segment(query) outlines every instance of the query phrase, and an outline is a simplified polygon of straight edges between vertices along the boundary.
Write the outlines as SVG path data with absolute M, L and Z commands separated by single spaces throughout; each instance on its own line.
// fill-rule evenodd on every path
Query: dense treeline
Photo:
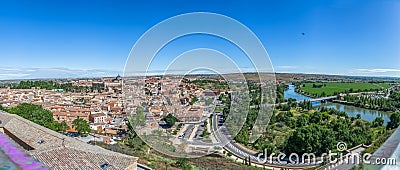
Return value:
M 268 153 L 276 153 L 280 152 L 291 153 L 312 153 L 319 154 L 328 152 L 330 150 L 335 150 L 337 142 L 345 142 L 349 148 L 361 144 L 370 144 L 378 137 L 385 133 L 386 129 L 392 129 L 397 127 L 400 123 L 400 114 L 393 113 L 387 126 L 388 127 L 384 128 L 384 120 L 380 117 L 376 118 L 372 123 L 361 119 L 361 114 L 354 117 L 349 117 L 346 112 L 339 111 L 332 108 L 314 108 L 310 101 L 302 101 L 297 103 L 295 99 L 284 99 L 284 92 L 288 87 L 288 85 L 283 84 L 276 87 L 276 95 L 277 93 L 276 103 L 288 102 L 284 104 L 279 105 L 272 116 L 265 133 L 254 143 L 249 143 L 249 137 L 254 124 L 258 115 L 258 107 L 253 107 L 248 111 L 247 118 L 238 134 L 235 137 L 235 141 L 253 149 L 260 151 L 266 149 Z M 248 82 L 252 107 L 260 104 L 260 89 L 258 85 L 250 82 Z M 219 98 L 225 106 L 223 110 L 223 114 L 225 118 L 229 115 L 230 97 L 228 94 L 219 96 Z M 389 101 L 385 103 L 396 108 L 400 108 L 395 101 L 400 100 L 398 94 L 392 93 Z M 357 89 L 355 91 L 351 88 L 344 91 L 347 93 L 361 91 Z M 314 88 L 322 88 L 326 87 L 325 85 L 317 86 L 316 84 Z M 326 96 L 326 93 L 323 92 L 319 95 Z M 336 96 L 339 92 L 333 92 Z M 296 85 L 301 87 L 301 84 Z
M 387 125 L 386 128 L 386 129 L 390 130 L 391 129 L 397 128 L 400 124 L 400 114 L 399 112 L 395 112 L 397 113 L 393 113 L 390 117 L 390 120 Z
M 350 104 L 351 104 L 357 107 L 362 107 L 364 108 L 377 110 L 384 111 L 393 111 L 391 112 L 399 111 L 400 105 L 400 93 L 398 92 L 392 92 L 389 96 L 388 98 L 374 98 L 366 96 L 358 96 L 348 95 L 344 97 L 344 100 Z
M 44 81 L 40 80 L 36 81 L 31 81 L 27 80 L 29 81 L 22 81 L 18 84 L 10 86 L 12 87 L 10 88 L 19 89 L 30 89 L 34 87 L 36 87 L 49 90 L 54 89 L 59 89 L 61 88 L 59 83 L 51 81 Z
M 276 103 L 281 103 L 286 101 L 284 97 L 284 91 L 288 89 L 290 87 L 286 84 L 279 84 L 281 85 L 277 85 L 276 90 Z
M 337 142 L 345 142 L 349 148 L 361 144 L 371 144 L 377 137 L 385 132 L 385 128 L 383 127 L 384 121 L 380 116 L 372 122 L 361 120 L 361 114 L 356 117 L 349 117 L 345 112 L 323 107 L 317 109 L 313 107 L 310 102 L 306 101 L 298 103 L 289 99 L 287 104 L 278 106 L 278 108 L 272 116 L 265 133 L 254 143 L 249 143 L 249 133 L 256 119 L 258 111 L 257 109 L 251 109 L 249 113 L 242 129 L 235 138 L 235 141 L 244 145 L 260 151 L 266 149 L 270 153 L 276 152 L 295 153 L 310 153 L 321 154 L 336 149 Z M 400 114 L 395 113 L 391 115 L 391 120 L 388 124 L 388 129 L 397 127 L 400 123 Z
M 281 111 L 273 116 L 265 134 L 253 144 L 249 144 L 243 141 L 245 145 L 250 146 L 260 151 L 266 149 L 270 153 L 276 152 L 278 150 L 288 153 L 314 153 L 318 154 L 325 153 L 336 148 L 336 144 L 339 142 L 345 142 L 349 148 L 361 144 L 370 144 L 380 136 L 386 133 L 384 126 L 383 128 L 384 121 L 381 117 L 377 117 L 372 123 L 362 120 L 360 115 L 354 118 L 349 116 L 344 112 L 330 108 L 330 109 L 324 107 L 312 112 L 307 112 L 296 116 L 290 111 Z M 400 125 L 400 113 L 392 113 L 386 127 L 387 131 L 396 128 Z M 288 132 L 289 130 L 289 137 L 281 144 L 275 140 L 277 135 L 281 130 Z M 244 137 L 239 137 L 242 139 L 247 139 Z
M 251 106 L 258 105 L 262 104 L 261 103 L 261 96 L 262 92 L 261 91 L 261 86 L 257 83 L 259 82 L 251 81 L 247 81 L 248 88 L 251 100 L 250 103 Z M 284 91 L 288 89 L 289 86 L 286 84 L 280 84 L 276 86 L 276 96 L 275 103 L 279 103 L 287 101 L 284 97 Z M 267 99 L 263 98 L 265 99 L 264 100 L 269 100 Z M 264 102 L 266 101 L 262 101 Z
M 91 92 L 96 91 L 94 90 L 100 91 L 100 88 L 98 87 L 78 86 L 71 85 L 73 84 L 71 83 L 60 83 L 52 81 L 44 81 L 40 80 L 36 81 L 31 81 L 27 80 L 29 81 L 21 81 L 20 83 L 9 86 L 13 89 L 30 89 L 34 87 L 48 90 L 57 89 L 62 89 L 67 92 Z
M 312 84 L 312 88 L 319 88 L 326 87 L 326 84 Z
M 203 89 L 220 90 L 224 90 L 228 89 L 228 83 L 225 81 L 212 80 L 206 79 L 202 80 L 198 79 L 191 81 L 188 79 L 183 78 L 182 82 L 187 83 L 192 83 L 199 87 L 203 88 Z
M 292 108 L 297 108 L 298 106 L 300 110 L 301 108 L 301 111 L 305 110 L 309 110 L 313 109 L 312 103 L 309 101 L 304 100 L 304 101 L 297 102 L 296 99 L 290 98 L 286 100 L 287 102 L 287 104 L 280 104 L 277 106 L 277 110 L 278 109 L 282 111 L 288 111 Z
M 249 132 L 252 128 L 255 122 L 258 115 L 259 110 L 253 108 L 248 111 L 247 117 L 241 129 L 235 138 L 235 142 L 236 141 L 243 144 L 247 144 L 250 136 Z M 261 104 L 261 87 L 255 82 L 249 81 L 247 82 L 248 86 L 251 100 L 250 101 L 250 106 L 256 106 Z M 284 91 L 288 88 L 288 84 L 282 84 L 277 86 L 276 93 L 277 95 L 276 102 L 280 103 L 281 102 L 285 102 L 284 95 Z M 229 112 L 229 107 L 225 108 L 224 107 L 223 114 L 225 118 L 226 118 Z M 225 104 L 230 103 L 230 100 L 224 99 L 223 103 Z M 288 99 L 291 101 L 292 103 L 292 99 Z
M 199 87 L 206 89 L 220 90 L 224 90 L 228 89 L 228 85 L 225 81 L 209 80 L 208 79 L 202 80 L 197 79 L 192 81 L 191 81 L 187 79 L 183 79 L 182 82 L 187 83 L 192 83 Z M 247 82 L 249 93 L 251 97 L 250 105 L 257 105 L 261 104 L 261 87 L 258 83 L 257 81 L 249 81 L 251 80 L 247 81 Z M 288 89 L 289 86 L 286 84 L 280 84 L 276 86 L 276 102 L 274 103 L 281 103 L 286 101 L 284 97 L 284 91 Z
M 250 103 L 251 107 L 253 105 L 260 105 L 261 103 L 261 86 L 257 84 L 258 83 L 252 81 L 248 81 L 247 83 L 250 96 L 251 100 Z
M 355 119 L 350 119 L 346 116 L 337 116 L 340 118 L 334 119 L 331 118 L 331 114 L 341 113 L 332 110 L 329 112 L 325 112 L 317 111 L 313 113 L 302 114 L 302 115 L 296 118 L 295 131 L 291 134 L 286 143 L 284 150 L 287 153 L 314 153 L 319 154 L 326 153 L 330 150 L 333 150 L 338 142 L 345 142 L 350 148 L 359 144 L 370 144 L 374 139 L 374 135 L 370 132 L 371 125 L 368 121 L 363 121 L 359 118 Z M 290 123 L 289 121 L 284 123 Z
M 235 141 L 240 142 L 238 143 L 246 144 L 248 143 L 250 134 L 249 133 L 250 130 L 253 126 L 255 122 L 258 115 L 258 110 L 256 109 L 250 109 L 247 115 L 247 118 L 241 129 L 235 138 Z
M 20 116 L 35 123 L 55 131 L 66 131 L 68 128 L 68 126 L 64 120 L 62 123 L 57 122 L 53 119 L 53 115 L 51 111 L 42 108 L 42 106 L 38 105 L 30 104 L 26 103 L 22 103 L 17 106 L 7 109 L 2 107 L 0 107 L 0 109 L 12 114 L 15 114 Z

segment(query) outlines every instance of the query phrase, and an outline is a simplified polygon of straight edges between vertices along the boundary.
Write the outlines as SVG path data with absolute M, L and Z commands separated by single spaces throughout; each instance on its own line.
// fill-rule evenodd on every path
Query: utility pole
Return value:
M 248 165 L 251 166 L 251 159 L 249 155 L 248 158 Z

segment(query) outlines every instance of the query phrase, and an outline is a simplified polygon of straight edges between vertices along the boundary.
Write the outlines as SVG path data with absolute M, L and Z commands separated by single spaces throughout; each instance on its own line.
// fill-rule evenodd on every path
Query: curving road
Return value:
M 212 126 L 215 137 L 216 137 L 220 144 L 225 144 L 227 145 L 221 147 L 230 152 L 236 156 L 244 160 L 250 160 L 253 164 L 257 164 L 262 165 L 273 167 L 284 168 L 288 167 L 293 168 L 304 168 L 318 165 L 320 164 L 301 164 L 303 163 L 296 164 L 292 164 L 285 161 L 279 161 L 275 159 L 271 161 L 267 160 L 264 164 L 264 162 L 261 157 L 261 161 L 258 157 L 259 153 L 251 150 L 242 146 L 238 144 L 233 140 L 230 140 L 225 136 L 229 134 L 227 134 L 226 129 L 222 125 L 219 130 L 218 128 L 218 117 L 214 112 L 213 117 L 213 126 Z

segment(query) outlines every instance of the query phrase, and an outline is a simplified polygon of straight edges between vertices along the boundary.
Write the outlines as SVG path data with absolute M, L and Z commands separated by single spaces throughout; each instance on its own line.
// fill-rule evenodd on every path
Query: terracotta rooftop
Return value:
M 90 145 L 73 138 L 63 135 L 29 121 L 16 115 L 0 111 L 0 129 L 3 129 L 6 135 L 10 136 L 15 141 L 21 145 L 21 143 L 25 143 L 25 148 L 29 154 L 52 169 L 102 169 L 102 165 L 109 164 L 107 170 L 133 169 L 137 169 L 137 160 L 138 158 L 110 151 L 97 146 Z M 20 140 L 19 142 L 15 140 Z

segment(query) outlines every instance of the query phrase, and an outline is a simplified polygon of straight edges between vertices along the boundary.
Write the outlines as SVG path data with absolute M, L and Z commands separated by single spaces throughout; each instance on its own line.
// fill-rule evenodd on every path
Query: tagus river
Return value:
M 350 117 L 356 117 L 357 113 L 361 115 L 361 119 L 371 122 L 377 117 L 383 117 L 385 126 L 389 120 L 389 114 L 385 112 L 381 111 L 371 110 L 342 104 L 329 102 L 327 103 L 322 104 L 321 102 L 312 102 L 313 106 L 318 106 L 330 108 L 334 108 L 334 109 L 346 112 Z M 288 89 L 284 91 L 284 95 L 285 99 L 292 98 L 296 99 L 297 101 L 301 101 L 311 99 L 310 97 L 300 94 L 295 92 L 295 86 L 290 84 Z

